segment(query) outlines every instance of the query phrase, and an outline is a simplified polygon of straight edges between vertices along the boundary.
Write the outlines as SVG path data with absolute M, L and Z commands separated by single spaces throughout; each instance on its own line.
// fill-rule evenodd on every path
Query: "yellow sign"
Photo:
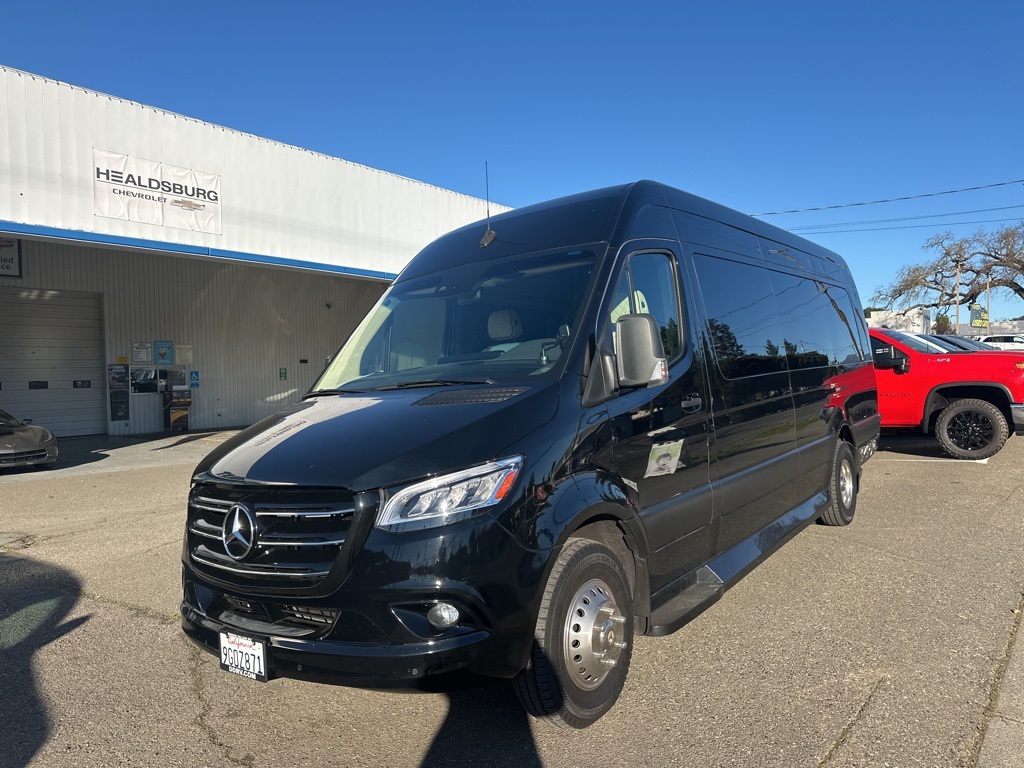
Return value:
M 117 356 L 116 361 L 117 364 L 128 364 L 129 361 L 127 356 Z

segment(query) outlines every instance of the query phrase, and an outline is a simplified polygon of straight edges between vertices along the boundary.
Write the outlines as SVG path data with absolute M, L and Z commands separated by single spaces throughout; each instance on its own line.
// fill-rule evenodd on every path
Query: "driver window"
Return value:
M 630 257 L 621 275 L 611 302 L 610 319 L 613 324 L 624 314 L 649 314 L 654 317 L 659 327 L 665 354 L 672 360 L 682 347 L 679 304 L 676 286 L 676 280 L 670 255 L 663 253 L 638 253 Z

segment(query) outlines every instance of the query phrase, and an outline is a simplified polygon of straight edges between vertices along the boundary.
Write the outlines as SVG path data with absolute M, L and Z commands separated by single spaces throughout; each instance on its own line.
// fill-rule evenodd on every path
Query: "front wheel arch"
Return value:
M 623 687 L 630 662 L 634 637 L 634 624 L 627 581 L 623 566 L 613 551 L 602 543 L 587 538 L 572 538 L 560 551 L 545 587 L 528 666 L 515 678 L 514 686 L 518 699 L 529 713 L 559 727 L 584 728 L 594 723 L 615 704 Z

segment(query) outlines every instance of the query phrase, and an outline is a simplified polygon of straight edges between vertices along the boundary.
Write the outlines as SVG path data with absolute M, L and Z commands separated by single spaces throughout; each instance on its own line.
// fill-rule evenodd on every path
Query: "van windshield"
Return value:
M 558 362 L 579 325 L 581 312 L 602 244 L 550 252 L 524 254 L 496 260 L 466 264 L 394 284 L 366 316 L 315 385 L 313 391 L 365 391 L 444 384 L 529 382 L 555 377 Z

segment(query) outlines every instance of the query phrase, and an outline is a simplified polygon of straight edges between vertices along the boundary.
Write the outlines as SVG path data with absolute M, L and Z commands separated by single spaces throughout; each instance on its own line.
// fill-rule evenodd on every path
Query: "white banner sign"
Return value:
M 220 176 L 94 148 L 94 215 L 221 235 Z
M 21 259 L 21 241 L 19 240 L 0 238 L 0 277 L 13 277 L 17 278 L 22 276 Z
M 153 360 L 153 353 L 152 342 L 147 341 L 145 342 L 132 342 L 132 364 L 152 364 Z

